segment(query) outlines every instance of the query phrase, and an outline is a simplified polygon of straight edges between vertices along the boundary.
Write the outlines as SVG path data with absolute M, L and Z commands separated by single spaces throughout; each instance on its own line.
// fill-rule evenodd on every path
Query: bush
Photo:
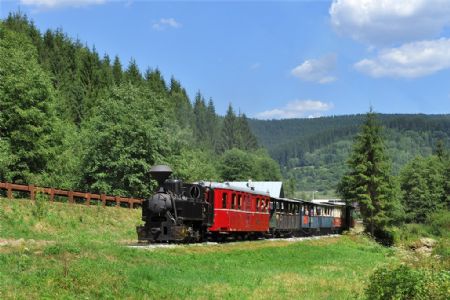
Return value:
M 438 271 L 422 269 L 414 269 L 406 265 L 402 265 L 393 268 L 383 267 L 375 271 L 370 278 L 370 283 L 365 293 L 367 299 L 442 299 L 446 299 L 450 290 L 450 272 L 446 271 Z
M 35 200 L 33 205 L 32 214 L 35 217 L 39 220 L 40 220 L 47 216 L 48 212 L 47 201 L 47 196 L 42 192 L 44 191 L 37 191 L 35 196 Z
M 441 210 L 429 215 L 426 221 L 426 224 L 430 226 L 430 231 L 433 235 L 443 237 L 450 234 L 450 211 L 443 209 L 445 210 Z

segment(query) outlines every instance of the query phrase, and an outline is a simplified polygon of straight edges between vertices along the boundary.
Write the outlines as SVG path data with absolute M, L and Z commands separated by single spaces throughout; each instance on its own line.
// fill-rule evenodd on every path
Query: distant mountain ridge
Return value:
M 283 169 L 285 178 L 294 178 L 298 183 L 298 190 L 333 190 L 337 182 L 345 169 L 345 162 L 350 152 L 354 136 L 359 132 L 360 126 L 364 120 L 365 114 L 336 116 L 309 119 L 264 120 L 250 119 L 249 123 L 260 144 L 267 148 L 271 156 L 280 163 Z M 393 163 L 393 172 L 397 173 L 406 162 L 418 155 L 431 155 L 438 140 L 443 140 L 447 147 L 450 145 L 450 114 L 429 115 L 421 114 L 377 114 L 379 122 L 384 128 L 385 141 L 388 152 Z

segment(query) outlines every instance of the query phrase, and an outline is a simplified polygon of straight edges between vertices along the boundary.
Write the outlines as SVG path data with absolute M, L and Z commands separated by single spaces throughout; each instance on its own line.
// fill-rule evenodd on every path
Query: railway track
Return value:
M 340 237 L 342 235 L 336 234 L 331 234 L 333 235 L 328 235 L 305 237 L 277 238 L 263 239 L 249 241 L 233 241 L 220 243 L 218 242 L 206 242 L 202 243 L 182 244 L 167 243 L 147 244 L 141 244 L 137 243 L 129 245 L 126 247 L 145 250 L 170 249 L 184 247 L 194 247 L 217 246 L 228 245 L 248 243 L 275 242 L 284 241 L 293 243 L 306 241 Z

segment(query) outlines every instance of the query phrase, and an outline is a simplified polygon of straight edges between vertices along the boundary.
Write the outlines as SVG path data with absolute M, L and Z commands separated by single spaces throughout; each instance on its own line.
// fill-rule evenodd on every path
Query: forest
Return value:
M 267 148 L 270 154 L 281 166 L 285 180 L 294 184 L 300 198 L 312 198 L 312 191 L 318 191 L 317 195 L 335 197 L 335 189 L 338 182 L 348 168 L 345 163 L 350 153 L 354 139 L 365 119 L 365 115 L 350 115 L 345 116 L 324 117 L 311 119 L 271 120 L 266 121 L 250 119 L 250 127 L 257 137 L 259 142 Z M 388 155 L 392 162 L 392 173 L 397 176 L 403 167 L 410 161 L 417 157 L 427 157 L 436 152 L 436 146 L 440 140 L 446 148 L 450 147 L 450 115 L 392 114 L 377 114 L 377 118 L 383 127 L 382 134 Z
M 198 92 L 191 100 L 179 80 L 173 77 L 166 81 L 158 69 L 147 68 L 143 73 L 132 58 L 125 67 L 117 56 L 111 58 L 108 54 L 100 55 L 94 47 L 68 37 L 61 29 L 40 32 L 26 16 L 20 13 L 13 13 L 0 23 L 0 181 L 4 181 L 137 197 L 146 197 L 153 189 L 148 171 L 153 164 L 168 163 L 175 172 L 176 177 L 186 180 L 280 180 L 281 175 L 279 166 L 258 143 L 250 128 L 245 114 L 236 114 L 230 103 L 226 116 L 220 116 L 215 112 L 214 101 Z

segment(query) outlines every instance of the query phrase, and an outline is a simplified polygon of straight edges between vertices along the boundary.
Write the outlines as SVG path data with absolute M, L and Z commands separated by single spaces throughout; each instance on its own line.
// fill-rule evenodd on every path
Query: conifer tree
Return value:
M 45 170 L 49 154 L 48 150 L 49 144 L 48 137 L 51 131 L 52 119 L 49 108 L 52 100 L 52 90 L 50 81 L 47 74 L 42 70 L 37 60 L 37 52 L 27 36 L 21 33 L 14 32 L 4 29 L 0 23 L 0 136 L 0 140 L 7 141 L 8 145 L 3 144 L 3 148 L 8 150 L 9 155 L 15 163 L 9 167 L 7 179 L 18 182 L 31 183 L 34 175 Z
M 220 145 L 220 151 L 223 152 L 232 149 L 236 146 L 236 142 L 238 137 L 236 133 L 237 133 L 237 118 L 231 104 L 230 104 L 228 108 L 227 112 L 224 118 L 220 138 L 221 136 Z
M 113 85 L 114 81 L 113 71 L 111 66 L 111 62 L 109 57 L 106 53 L 101 61 L 100 80 L 100 86 L 103 88 L 108 87 Z
M 417 157 L 405 166 L 402 170 L 400 178 L 401 179 L 402 199 L 406 214 L 406 221 L 421 223 L 425 222 L 429 214 L 444 207 L 444 202 L 442 198 L 444 194 L 444 167 L 442 162 L 439 157 L 435 156 L 425 158 Z
M 136 85 L 141 83 L 142 81 L 142 76 L 137 65 L 136 61 L 133 59 L 131 59 L 127 69 L 125 72 L 124 76 L 126 81 L 128 82 Z
M 169 94 L 171 104 L 173 108 L 175 114 L 175 118 L 178 122 L 181 128 L 192 128 L 192 118 L 193 120 L 192 111 L 192 107 L 188 96 L 187 95 L 186 91 L 182 88 L 180 83 L 173 77 L 171 78 Z
M 123 73 L 122 66 L 120 60 L 118 56 L 115 56 L 112 68 L 112 70 L 114 81 L 115 84 L 118 85 L 122 82 L 122 77 Z
M 207 134 L 206 135 L 207 130 L 206 115 L 206 105 L 203 97 L 200 92 L 201 91 L 198 91 L 195 98 L 193 110 L 194 116 L 194 135 L 196 139 L 200 144 L 204 145 L 206 144 Z
M 166 96 L 168 91 L 167 92 L 167 87 L 164 79 L 159 69 L 151 70 L 152 69 L 147 69 L 144 76 L 147 83 L 150 88 L 151 91 L 160 96 Z
M 245 114 L 242 114 L 237 120 L 237 126 L 239 134 L 239 140 L 238 138 L 239 145 L 237 146 L 241 149 L 246 150 L 255 150 L 258 148 L 258 144 L 256 136 L 253 134 L 248 123 L 248 122 L 247 118 Z
M 367 113 L 365 122 L 362 126 L 360 134 L 356 138 L 348 164 L 349 171 L 345 174 L 338 186 L 338 192 L 342 198 L 351 203 L 358 202 L 366 229 L 373 237 L 383 237 L 385 228 L 399 220 L 401 216 L 400 205 L 398 197 L 398 189 L 390 173 L 390 163 L 385 153 L 385 149 L 381 132 L 381 128 L 376 119 L 376 116 L 372 109 Z
M 211 149 L 216 150 L 217 148 L 217 136 L 219 132 L 218 121 L 217 114 L 216 113 L 214 104 L 212 99 L 210 98 L 208 102 L 208 104 L 206 108 L 206 121 L 207 133 L 208 145 Z

